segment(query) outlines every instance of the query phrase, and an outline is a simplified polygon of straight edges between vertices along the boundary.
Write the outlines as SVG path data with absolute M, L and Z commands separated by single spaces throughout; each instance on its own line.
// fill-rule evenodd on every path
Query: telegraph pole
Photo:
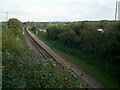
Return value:
M 118 0 L 116 0 L 115 12 L 115 22 L 117 20 L 117 16 L 118 4 Z
M 6 26 L 8 29 L 8 12 L 4 12 L 6 13 Z
M 8 22 L 8 12 L 4 12 L 6 13 L 6 19 Z

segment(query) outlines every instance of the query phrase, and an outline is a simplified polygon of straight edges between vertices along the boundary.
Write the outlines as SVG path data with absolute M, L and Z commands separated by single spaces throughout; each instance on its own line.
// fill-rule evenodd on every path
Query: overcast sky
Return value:
M 22 21 L 73 21 L 90 20 L 101 20 L 105 19 L 110 20 L 114 20 L 115 6 L 115 1 L 117 0 L 0 0 L 0 21 L 5 20 L 6 20 L 6 16 L 5 12 L 9 12 L 8 13 L 9 18 L 17 18 Z

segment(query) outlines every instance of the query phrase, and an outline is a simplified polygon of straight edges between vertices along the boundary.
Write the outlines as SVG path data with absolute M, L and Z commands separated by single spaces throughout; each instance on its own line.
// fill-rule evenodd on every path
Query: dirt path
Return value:
M 40 40 L 34 36 L 30 31 L 29 33 L 42 47 L 51 55 L 56 59 L 58 63 L 62 64 L 65 68 L 69 68 L 73 73 L 72 74 L 78 78 L 81 79 L 85 86 L 89 88 L 89 87 L 92 88 L 104 88 L 104 86 L 95 79 L 95 78 L 85 71 L 81 69 L 76 65 L 67 60 L 66 61 L 63 57 L 56 53 L 52 50 L 45 44 Z

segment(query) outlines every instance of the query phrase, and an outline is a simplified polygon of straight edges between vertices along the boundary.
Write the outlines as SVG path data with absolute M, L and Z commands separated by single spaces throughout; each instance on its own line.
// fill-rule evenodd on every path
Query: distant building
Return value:
M 98 31 L 103 33 L 105 31 L 102 29 L 98 29 Z
M 38 31 L 45 32 L 46 32 L 46 29 L 38 29 Z
M 118 19 L 120 22 L 120 0 L 118 3 Z
M 36 34 L 38 34 L 38 31 L 36 31 Z

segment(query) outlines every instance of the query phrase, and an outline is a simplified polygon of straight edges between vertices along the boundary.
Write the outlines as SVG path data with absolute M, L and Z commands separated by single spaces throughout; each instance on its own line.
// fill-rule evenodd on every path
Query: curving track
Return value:
M 82 70 L 77 66 L 68 61 L 64 60 L 64 58 L 55 53 L 47 46 L 42 42 L 37 40 L 34 35 L 33 35 L 29 32 L 27 28 L 25 28 L 24 31 L 24 33 L 27 38 L 39 52 L 39 53 L 43 58 L 47 60 L 50 59 L 54 60 L 58 63 L 61 68 L 65 68 L 70 69 L 72 73 L 71 74 L 75 77 L 77 77 L 82 80 L 82 82 L 87 89 L 90 88 L 105 88 L 102 84 L 97 81 L 93 76 L 89 75 L 89 73 L 86 73 L 88 72 Z
M 36 48 L 42 56 L 44 59 L 55 59 L 48 53 L 47 52 L 39 43 L 38 45 L 38 42 L 33 39 L 30 35 L 27 30 L 25 30 L 25 34 L 27 37 Z

